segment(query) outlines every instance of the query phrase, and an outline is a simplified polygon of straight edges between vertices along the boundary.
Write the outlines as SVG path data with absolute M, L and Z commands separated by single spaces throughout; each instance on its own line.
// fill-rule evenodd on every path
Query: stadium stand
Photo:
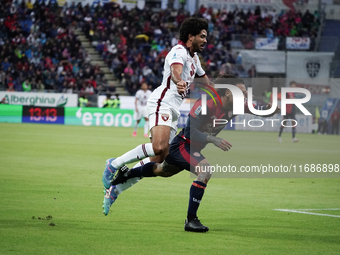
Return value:
M 340 52 L 339 46 L 340 38 L 340 21 L 336 20 L 326 20 L 325 23 L 321 38 L 320 39 L 319 51 L 322 52 L 335 52 L 336 56 L 339 56 Z M 331 70 L 331 77 L 340 77 L 340 61 L 334 61 L 333 66 Z
M 40 91 L 74 93 L 95 93 L 98 89 L 97 85 L 102 83 L 103 74 L 98 66 L 91 66 L 86 58 L 86 54 L 82 47 L 80 42 L 75 35 L 73 26 L 68 25 L 67 20 L 60 13 L 60 9 L 56 2 L 28 4 L 24 1 L 17 5 L 13 4 L 9 1 L 2 0 L 0 10 L 1 19 L 0 38 L 0 58 L 1 60 L 0 81 L 2 89 L 18 91 Z M 92 82 L 94 78 L 96 82 Z M 91 87 L 90 91 L 87 87 Z
M 164 58 L 171 47 L 177 42 L 176 35 L 177 30 L 183 20 L 190 15 L 187 11 L 179 10 L 162 10 L 158 13 L 153 13 L 148 9 L 140 10 L 135 8 L 130 11 L 120 7 L 114 3 L 108 3 L 103 7 L 97 6 L 93 8 L 88 6 L 83 9 L 79 3 L 75 8 L 75 13 L 84 13 L 84 21 L 80 22 L 84 33 L 115 75 L 130 93 L 134 94 L 141 79 L 145 79 L 154 88 L 159 86 Z M 257 37 L 270 37 L 279 36 L 281 41 L 285 41 L 285 36 L 306 36 L 314 38 L 317 36 L 320 24 L 317 11 L 312 15 L 308 10 L 304 13 L 291 11 L 271 12 L 257 8 L 254 13 L 250 12 L 244 13 L 243 10 L 213 12 L 212 8 L 201 6 L 196 15 L 210 20 L 208 44 L 205 50 L 201 55 L 201 60 L 208 75 L 213 76 L 221 69 L 237 74 L 242 77 L 251 77 L 254 73 L 246 73 L 239 70 L 236 65 L 236 57 L 230 51 L 235 44 L 242 46 L 239 48 L 254 48 L 254 43 L 247 43 L 237 40 L 231 40 L 238 35 L 246 35 L 253 40 Z M 129 64 L 135 72 L 128 75 L 123 71 Z M 150 22 L 146 17 L 151 17 Z
M 3 90 L 12 89 L 18 91 L 48 91 L 92 94 L 115 91 L 124 94 L 118 86 L 123 86 L 130 95 L 135 93 L 141 81 L 145 80 L 154 88 L 160 84 L 164 59 L 171 47 L 177 43 L 177 31 L 182 21 L 191 14 L 183 10 L 166 9 L 154 12 L 147 8 L 140 10 L 136 8 L 129 11 L 113 2 L 107 3 L 103 6 L 97 5 L 65 4 L 60 8 L 56 2 L 33 4 L 23 1 L 18 6 L 9 1 L 1 0 L 0 15 L 0 38 L 7 38 L 0 40 L 0 82 Z M 201 6 L 195 14 L 209 20 L 209 35 L 207 47 L 200 56 L 203 67 L 209 76 L 213 76 L 220 70 L 231 72 L 243 77 L 251 77 L 256 75 L 255 69 L 246 73 L 238 67 L 237 61 L 239 56 L 230 50 L 237 48 L 254 49 L 254 38 L 265 37 L 279 37 L 282 46 L 286 36 L 317 37 L 320 24 L 318 13 L 286 11 L 278 11 L 256 8 L 255 12 L 239 10 L 214 12 L 212 8 Z

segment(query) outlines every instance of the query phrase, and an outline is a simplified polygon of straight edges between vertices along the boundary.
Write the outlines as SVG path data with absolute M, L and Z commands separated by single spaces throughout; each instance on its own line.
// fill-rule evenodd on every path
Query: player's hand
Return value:
M 184 94 L 186 90 L 187 84 L 185 81 L 182 80 L 180 81 L 176 84 L 178 92 L 180 95 Z
M 207 141 L 212 143 L 217 147 L 223 150 L 223 151 L 227 151 L 231 149 L 232 145 L 227 141 L 223 139 L 213 136 L 210 136 L 210 134 L 207 138 Z
M 274 114 L 277 113 L 278 113 L 282 110 L 281 109 L 278 105 L 277 108 L 275 110 Z M 272 106 L 271 102 L 270 102 L 266 105 L 266 109 L 270 109 Z
M 227 151 L 231 149 L 232 145 L 227 141 L 223 139 L 221 139 L 220 145 L 217 147 L 219 148 L 223 150 L 223 151 Z
M 281 112 L 281 109 L 278 105 L 275 111 L 275 113 L 277 113 Z

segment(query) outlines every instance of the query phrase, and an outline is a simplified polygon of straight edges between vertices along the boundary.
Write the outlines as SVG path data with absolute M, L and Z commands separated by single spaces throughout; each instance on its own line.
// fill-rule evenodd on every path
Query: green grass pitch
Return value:
M 102 202 L 103 198 L 101 178 L 106 158 L 117 156 L 142 143 L 148 142 L 139 128 L 139 137 L 132 137 L 132 128 L 87 127 L 29 124 L 10 124 L 0 123 L 0 254 L 187 254 L 340 254 L 340 218 L 278 211 L 273 209 L 319 209 L 313 212 L 324 214 L 340 215 L 340 211 L 323 210 L 329 208 L 340 208 L 340 179 L 278 178 L 211 178 L 198 212 L 201 221 L 211 229 L 206 233 L 188 233 L 183 230 L 188 201 L 189 189 L 192 181 L 187 171 L 170 178 L 146 178 L 119 196 L 106 217 L 102 214 Z M 300 143 L 292 144 L 290 132 L 283 135 L 284 144 L 277 143 L 277 133 L 223 131 L 221 135 L 233 144 L 233 149 L 225 154 L 225 161 L 236 166 L 269 163 L 303 164 L 308 163 L 340 163 L 340 136 L 299 134 Z M 209 160 L 209 154 L 224 153 L 209 146 L 204 154 Z M 45 219 L 48 215 L 53 217 L 49 220 Z M 49 226 L 52 221 L 56 226 Z

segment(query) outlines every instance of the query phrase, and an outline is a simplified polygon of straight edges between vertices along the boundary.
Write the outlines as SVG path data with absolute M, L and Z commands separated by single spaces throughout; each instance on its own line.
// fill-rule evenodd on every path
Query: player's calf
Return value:
M 162 162 L 164 163 L 158 164 L 156 164 L 156 168 L 154 168 L 154 172 L 153 170 L 154 175 L 164 177 L 170 177 L 178 173 L 183 170 L 179 167 L 171 164 L 168 164 L 166 160 Z
M 129 179 L 137 177 L 141 178 L 146 177 L 153 177 L 155 176 L 153 172 L 154 170 L 154 166 L 156 162 L 150 162 L 140 167 L 129 169 L 125 166 L 118 170 L 117 173 L 114 178 L 111 182 L 112 185 L 117 185 L 117 184 L 126 182 Z

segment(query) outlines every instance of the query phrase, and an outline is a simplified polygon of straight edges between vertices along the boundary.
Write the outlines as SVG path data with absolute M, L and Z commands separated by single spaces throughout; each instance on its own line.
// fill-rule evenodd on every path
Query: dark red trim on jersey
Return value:
M 146 157 L 149 157 L 146 150 L 145 145 L 146 144 L 142 144 L 142 148 L 143 152 Z
M 192 185 L 198 188 L 205 189 L 207 188 L 205 187 L 194 182 L 193 181 Z
M 198 165 L 199 162 L 190 155 L 185 148 L 185 142 L 181 141 L 183 142 L 180 142 L 179 147 L 180 152 L 182 156 L 190 165 L 194 167 Z
M 178 45 L 181 45 L 185 47 L 186 48 L 188 48 L 184 42 L 180 40 L 178 40 Z
M 179 64 L 183 66 L 183 64 L 178 62 L 175 62 L 171 64 L 170 67 L 175 64 Z
M 185 143 L 190 144 L 192 145 L 190 146 L 195 146 L 195 148 L 200 148 L 201 146 L 202 145 L 198 143 L 190 140 L 189 138 L 185 137 L 185 135 L 181 135 L 183 136 L 181 137 L 184 141 Z
M 184 46 L 184 47 L 187 51 L 190 56 L 193 57 L 195 54 L 196 53 L 192 54 L 190 52 L 190 48 L 186 46 L 186 45 L 183 41 L 179 40 L 177 45 L 181 45 Z M 174 47 L 176 47 L 175 45 Z
M 161 97 L 158 99 L 157 104 L 156 113 L 155 111 L 156 117 L 156 121 L 155 126 L 158 126 L 159 115 L 158 117 L 159 110 L 161 103 L 161 102 L 163 99 L 168 89 L 169 91 L 170 87 L 171 76 L 169 76 L 167 80 L 167 84 L 166 88 L 164 88 L 161 94 Z

